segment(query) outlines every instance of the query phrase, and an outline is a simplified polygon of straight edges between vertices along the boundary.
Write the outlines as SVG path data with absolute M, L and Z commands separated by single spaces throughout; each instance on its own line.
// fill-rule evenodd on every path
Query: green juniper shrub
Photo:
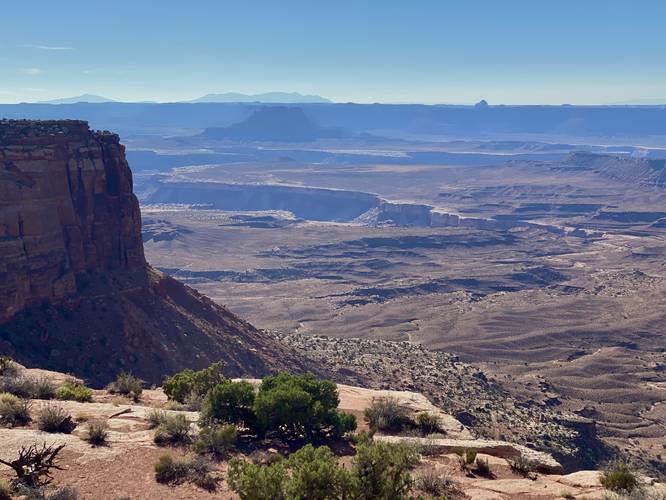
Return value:
M 81 402 L 92 402 L 93 398 L 93 391 L 84 385 L 81 381 L 74 379 L 69 379 L 62 386 L 58 388 L 55 395 L 58 400 L 69 400 Z
M 441 426 L 440 419 L 437 415 L 432 413 L 425 412 L 423 413 L 419 413 L 416 417 L 416 424 L 422 435 L 424 436 L 435 433 L 441 432 Z
M 190 423 L 184 414 L 175 414 L 173 415 L 167 414 L 164 419 L 155 430 L 154 437 L 154 442 L 159 445 L 179 445 L 191 443 Z
M 127 372 L 120 372 L 117 376 L 115 381 L 110 384 L 107 389 L 111 394 L 119 394 L 131 398 L 134 402 L 138 402 L 140 399 L 142 394 L 144 382 L 140 379 Z
M 241 500 L 286 500 L 286 484 L 289 478 L 288 470 L 285 463 L 281 461 L 267 466 L 257 465 L 241 459 L 234 459 L 229 462 L 229 467 L 227 475 L 227 481 L 231 489 L 238 494 Z
M 26 400 L 9 393 L 0 393 L 0 424 L 7 427 L 13 427 L 26 425 L 31 421 L 30 412 L 30 402 Z
M 235 426 L 230 424 L 206 427 L 202 428 L 199 434 L 193 443 L 192 449 L 196 453 L 202 455 L 211 454 L 215 459 L 220 460 L 226 457 L 235 446 L 237 437 L 237 431 Z
M 222 375 L 222 363 L 217 362 L 202 370 L 196 371 L 189 369 L 184 370 L 166 379 L 163 384 L 163 389 L 168 398 L 183 404 L 187 401 L 188 397 L 197 397 L 202 398 L 214 387 L 229 380 Z
M 85 440 L 94 446 L 102 446 L 107 443 L 108 435 L 108 424 L 103 421 L 93 421 L 87 424 L 87 431 L 85 436 Z
M 336 384 L 330 381 L 317 379 L 313 374 L 293 375 L 282 373 L 275 376 L 264 377 L 253 406 L 258 428 L 262 433 L 274 434 L 285 439 L 318 439 L 340 435 L 354 429 L 351 417 L 342 416 L 337 409 L 339 399 Z
M 350 433 L 354 432 L 357 428 L 357 421 L 355 416 L 350 413 L 339 411 L 334 411 L 331 416 L 332 433 L 331 437 L 335 439 L 339 439 Z
M 607 468 L 603 472 L 600 478 L 601 485 L 608 490 L 618 493 L 625 494 L 630 493 L 637 488 L 639 484 L 637 475 L 627 463 L 619 461 L 616 461 L 609 464 Z
M 370 444 L 357 446 L 357 453 L 353 460 L 352 470 L 357 490 L 356 498 L 364 500 L 377 499 L 401 499 L 408 498 L 414 482 L 409 471 L 420 461 L 418 455 L 412 447 L 404 444 L 396 444 L 381 442 L 374 442 Z
M 345 498 L 349 498 L 353 495 L 354 485 L 351 474 L 348 470 L 338 464 L 336 457 L 327 446 L 321 446 L 316 448 L 309 444 L 289 456 L 286 464 L 291 473 L 285 489 L 288 498 L 296 498 L 316 500 L 323 500 Z
M 380 431 L 387 432 L 399 432 L 412 427 L 413 423 L 408 414 L 408 410 L 395 399 L 396 398 L 379 398 L 373 399 L 372 404 L 364 411 L 364 418 L 372 432 Z
M 188 481 L 208 491 L 214 491 L 216 488 L 216 480 L 211 474 L 212 469 L 210 464 L 204 457 L 185 457 L 175 458 L 166 454 L 161 456 L 155 466 L 155 477 L 157 482 L 165 484 L 176 485 L 181 484 Z
M 201 422 L 205 425 L 228 423 L 250 426 L 254 423 L 253 405 L 255 402 L 255 390 L 253 385 L 248 382 L 244 381 L 235 382 L 228 380 L 213 387 L 208 393 L 203 403 L 201 414 Z
M 42 407 L 38 414 L 37 424 L 39 429 L 45 432 L 54 433 L 63 433 L 70 434 L 76 426 L 76 424 L 68 414 L 61 407 L 49 404 L 49 405 Z

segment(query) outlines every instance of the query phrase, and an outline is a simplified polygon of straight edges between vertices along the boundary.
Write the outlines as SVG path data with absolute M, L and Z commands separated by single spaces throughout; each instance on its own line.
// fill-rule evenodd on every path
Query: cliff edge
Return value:
M 1 120 L 0 125 L 0 353 L 7 353 L 26 365 L 76 373 L 96 384 L 106 383 L 120 370 L 130 371 L 150 382 L 160 382 L 165 375 L 186 367 L 199 368 L 222 359 L 230 376 L 258 376 L 281 369 L 316 369 L 287 348 L 192 289 L 150 267 L 144 259 L 139 205 L 132 188 L 132 175 L 117 135 L 107 132 L 92 132 L 84 121 L 35 121 Z

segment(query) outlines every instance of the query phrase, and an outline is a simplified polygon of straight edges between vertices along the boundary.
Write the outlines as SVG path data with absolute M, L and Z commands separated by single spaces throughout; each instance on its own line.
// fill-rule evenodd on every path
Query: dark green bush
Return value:
M 259 429 L 265 433 L 272 433 L 285 438 L 305 438 L 309 440 L 314 438 L 335 437 L 353 429 L 352 418 L 340 414 L 337 409 L 339 401 L 336 384 L 330 381 L 316 379 L 312 374 L 296 375 L 282 373 L 264 379 L 254 402 L 254 411 Z
M 623 462 L 618 461 L 610 464 L 603 472 L 600 478 L 600 482 L 603 487 L 611 491 L 622 494 L 630 493 L 637 488 L 639 484 L 638 479 L 636 474 L 628 464 Z
M 228 380 L 213 387 L 208 393 L 204 401 L 201 413 L 201 420 L 204 425 L 218 424 L 223 423 L 230 423 L 242 425 L 249 425 L 254 422 L 253 405 L 255 401 L 255 390 L 251 383 L 245 381 L 233 382 Z
M 93 391 L 78 380 L 72 379 L 65 382 L 62 386 L 58 388 L 55 395 L 60 400 L 69 400 L 81 402 L 92 402 L 93 398 Z
M 480 457 L 476 457 L 476 472 L 480 475 L 492 478 L 493 474 L 492 474 L 488 459 L 484 459 Z
M 117 379 L 108 386 L 108 391 L 113 394 L 120 394 L 130 398 L 137 403 L 140 399 L 142 394 L 144 381 L 126 372 L 122 372 L 117 375 Z
M 232 460 L 229 467 L 228 482 L 231 488 L 244 500 L 300 499 L 319 500 L 353 498 L 354 485 L 351 473 L 338 464 L 335 456 L 326 445 L 316 448 L 309 444 L 292 454 L 287 460 L 281 460 L 269 465 L 259 465 L 241 460 Z
M 240 496 L 241 500 L 286 500 L 285 486 L 289 477 L 287 468 L 285 464 L 281 462 L 266 466 L 257 465 L 241 459 L 232 459 L 229 464 L 227 479 L 230 488 Z
M 403 406 L 394 398 L 379 398 L 373 400 L 372 404 L 364 411 L 364 418 L 372 432 L 380 431 L 387 432 L 398 432 L 413 427 L 413 422 L 409 417 L 408 410 Z
M 512 471 L 513 472 L 524 477 L 529 476 L 532 471 L 533 466 L 531 462 L 521 455 L 516 458 L 512 460 L 509 460 L 509 464 Z
M 335 456 L 327 446 L 316 447 L 308 444 L 291 455 L 287 461 L 287 466 L 291 471 L 290 477 L 286 484 L 285 490 L 288 498 L 319 500 L 350 498 L 354 490 L 354 484 L 350 472 L 338 464 Z
M 23 426 L 27 424 L 31 421 L 30 412 L 30 403 L 26 400 L 9 393 L 0 393 L 0 424 L 7 427 Z
M 190 423 L 184 414 L 173 414 L 175 415 L 166 414 L 164 419 L 155 430 L 154 438 L 154 442 L 159 445 L 172 445 L 187 444 L 191 442 Z
M 402 444 L 394 444 L 382 442 L 374 442 L 370 444 L 357 446 L 357 453 L 353 460 L 352 472 L 357 488 L 357 498 L 365 500 L 378 499 L 399 499 L 408 498 L 410 492 L 413 485 L 413 480 L 409 471 L 418 463 L 418 455 L 412 447 Z
M 202 398 L 214 387 L 229 380 L 222 375 L 222 363 L 218 362 L 200 371 L 195 371 L 188 369 L 182 371 L 166 379 L 163 384 L 163 390 L 170 400 L 174 400 L 179 402 L 185 404 L 188 397 L 198 397 Z
M 76 426 L 72 419 L 60 406 L 48 405 L 42 408 L 39 412 L 37 422 L 39 429 L 45 432 L 54 433 L 64 433 L 68 434 L 72 432 Z
M 235 445 L 237 437 L 237 431 L 234 425 L 228 424 L 226 425 L 214 426 L 202 428 L 197 438 L 193 444 L 193 451 L 199 454 L 210 454 L 216 459 L 220 460 L 226 457 Z
M 208 491 L 214 491 L 216 488 L 216 480 L 211 474 L 211 467 L 209 462 L 203 457 L 190 457 L 174 458 L 169 455 L 162 455 L 155 466 L 155 477 L 157 482 L 165 484 L 177 485 L 188 481 Z

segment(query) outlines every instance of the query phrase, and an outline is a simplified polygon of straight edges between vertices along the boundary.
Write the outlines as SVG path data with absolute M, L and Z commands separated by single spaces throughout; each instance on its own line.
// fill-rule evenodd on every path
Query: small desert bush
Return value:
M 216 486 L 216 482 L 211 473 L 211 467 L 209 462 L 203 457 L 190 457 L 174 458 L 169 455 L 162 455 L 155 466 L 155 477 L 157 482 L 165 484 L 176 485 L 189 481 L 200 487 L 209 491 L 215 490 Z
M 412 427 L 413 423 L 409 417 L 407 409 L 403 406 L 395 398 L 379 398 L 373 400 L 371 405 L 364 411 L 364 418 L 368 425 L 372 431 L 399 432 L 407 428 Z
M 147 419 L 149 424 L 149 428 L 152 429 L 156 428 L 164 422 L 167 418 L 167 412 L 162 410 L 154 409 L 149 411 L 147 415 Z
M 475 463 L 477 455 L 477 451 L 466 449 L 457 449 L 453 451 L 458 455 L 459 465 L 462 471 L 467 472 L 471 469 L 472 465 Z
M 206 427 L 202 428 L 197 438 L 193 444 L 193 451 L 201 455 L 208 454 L 219 460 L 225 458 L 234 447 L 237 439 L 237 431 L 234 425 L 229 424 L 225 425 Z
M 134 402 L 138 402 L 140 399 L 142 394 L 144 381 L 126 372 L 122 372 L 117 375 L 116 380 L 107 387 L 108 392 L 115 394 L 119 394 L 131 398 Z
M 523 455 L 521 455 L 516 458 L 517 459 L 509 460 L 509 464 L 512 471 L 513 472 L 522 476 L 527 477 L 531 473 L 533 468 L 533 464 L 527 459 Z
M 11 357 L 7 356 L 0 356 L 0 376 L 7 377 L 15 377 L 18 373 L 18 368 L 17 364 L 13 361 Z
M 30 405 L 29 401 L 19 398 L 11 393 L 0 393 L 0 422 L 3 426 L 12 427 L 26 425 L 31 421 L 30 412 Z
M 74 487 L 68 486 L 63 486 L 51 493 L 44 495 L 44 500 L 79 500 L 79 495 L 78 490 Z
M 33 398 L 36 392 L 35 381 L 31 378 L 20 375 L 16 375 L 14 376 L 6 376 L 0 377 L 0 392 L 10 393 L 21 398 Z
M 459 485 L 449 476 L 439 472 L 434 468 L 430 468 L 417 475 L 415 481 L 415 486 L 420 490 L 435 498 L 447 498 L 452 495 L 459 493 Z
M 43 407 L 38 414 L 37 424 L 39 429 L 45 432 L 54 433 L 70 433 L 75 429 L 76 425 L 71 418 L 61 407 L 53 405 L 49 405 Z
M 492 474 L 488 459 L 484 459 L 480 457 L 476 457 L 476 472 L 480 475 L 488 477 L 492 477 Z
M 164 419 L 155 430 L 154 438 L 154 442 L 159 445 L 174 445 L 187 444 L 191 442 L 190 427 L 190 423 L 184 414 L 177 414 L 171 415 L 167 414 Z
M 49 380 L 45 377 L 39 377 L 33 381 L 33 392 L 32 397 L 36 399 L 48 400 L 53 399 L 56 395 L 56 388 L 54 384 Z
M 62 400 L 68 400 L 82 402 L 92 402 L 93 398 L 93 391 L 78 380 L 70 379 L 57 389 L 56 394 L 57 399 Z
M 425 412 L 417 415 L 416 420 L 416 424 L 422 435 L 425 436 L 430 434 L 437 433 L 441 431 L 441 427 L 440 418 L 436 415 L 432 413 Z
M 197 371 L 187 369 L 175 374 L 164 381 L 163 386 L 163 390 L 170 400 L 176 401 L 185 405 L 188 398 L 194 398 L 203 399 L 212 388 L 227 381 L 226 377 L 222 374 L 222 364 L 218 362 L 212 364 L 207 368 Z
M 639 484 L 636 472 L 626 463 L 617 461 L 610 464 L 603 472 L 600 478 L 601 485 L 608 490 L 618 493 L 630 493 L 637 488 Z
M 108 424 L 103 421 L 91 421 L 87 426 L 87 431 L 85 436 L 85 440 L 94 446 L 101 446 L 107 444 L 108 434 Z

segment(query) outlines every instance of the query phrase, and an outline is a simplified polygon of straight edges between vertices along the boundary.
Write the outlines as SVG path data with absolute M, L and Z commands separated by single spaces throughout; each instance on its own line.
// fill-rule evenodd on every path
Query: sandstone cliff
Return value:
M 149 267 L 144 258 L 138 202 L 132 191 L 132 176 L 117 134 L 90 131 L 85 121 L 0 121 L 0 353 L 7 353 L 26 364 L 76 373 L 95 383 L 105 383 L 123 368 L 153 382 L 160 382 L 165 375 L 185 367 L 203 367 L 216 360 L 223 360 L 230 375 L 259 375 L 282 368 L 313 369 L 286 348 L 191 289 Z

